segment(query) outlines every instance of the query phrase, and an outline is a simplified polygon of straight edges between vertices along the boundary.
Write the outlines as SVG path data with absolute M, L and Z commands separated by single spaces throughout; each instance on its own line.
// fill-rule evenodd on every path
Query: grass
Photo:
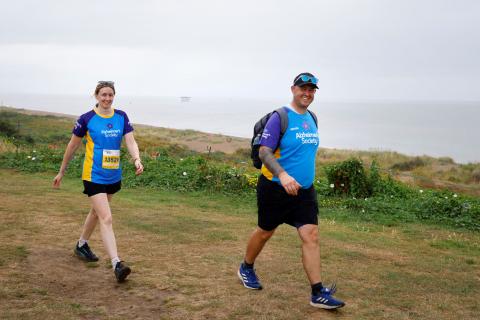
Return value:
M 22 245 L 14 246 L 6 244 L 2 244 L 1 246 L 0 244 L 0 252 L 2 252 L 2 254 L 0 258 L 0 266 L 4 266 L 9 264 L 22 262 L 22 261 L 26 259 L 29 253 L 26 248 L 26 247 Z
M 478 265 L 480 261 L 480 234 L 434 225 L 414 223 L 389 225 L 374 221 L 364 221 L 350 217 L 342 210 L 322 210 L 319 228 L 324 282 L 338 281 L 338 296 L 347 302 L 347 307 L 337 312 L 318 311 L 308 305 L 309 286 L 301 264 L 300 242 L 295 230 L 286 226 L 281 226 L 257 260 L 256 268 L 266 289 L 256 292 L 244 289 L 234 274 L 243 254 L 248 237 L 256 224 L 254 196 L 243 198 L 202 192 L 182 193 L 138 188 L 122 190 L 115 198 L 112 206 L 114 225 L 121 257 L 129 263 L 134 271 L 129 281 L 122 285 L 116 284 L 96 229 L 90 245 L 102 259 L 95 265 L 85 264 L 74 257 L 72 251 L 88 209 L 87 199 L 81 194 L 81 181 L 67 177 L 59 191 L 50 188 L 52 176 L 43 174 L 27 174 L 1 169 L 0 178 L 4 182 L 0 187 L 0 239 L 2 256 L 0 274 L 0 309 L 4 319 L 93 319 L 151 318 L 156 319 L 292 319 L 476 319 L 480 311 L 478 304 L 480 293 Z

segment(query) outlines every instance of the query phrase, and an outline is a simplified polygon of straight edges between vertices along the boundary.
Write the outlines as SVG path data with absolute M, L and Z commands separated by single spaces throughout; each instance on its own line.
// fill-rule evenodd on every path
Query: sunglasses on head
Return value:
M 98 81 L 98 85 L 101 85 L 114 86 L 114 82 L 112 81 Z
M 304 75 L 302 75 L 298 77 L 295 82 L 296 83 L 300 80 L 301 80 L 306 83 L 311 83 L 315 85 L 318 83 L 318 79 L 312 76 Z

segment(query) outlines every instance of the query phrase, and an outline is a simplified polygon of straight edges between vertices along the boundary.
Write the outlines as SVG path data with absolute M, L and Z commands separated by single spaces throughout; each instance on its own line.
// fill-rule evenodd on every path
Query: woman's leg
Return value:
M 89 197 L 92 207 L 93 211 L 94 210 L 100 224 L 100 230 L 102 239 L 106 250 L 111 260 L 118 257 L 116 242 L 112 224 L 112 216 L 110 208 L 109 201 L 112 195 L 108 195 L 108 197 L 106 193 L 100 193 Z
M 92 207 L 89 212 L 89 213 L 86 218 L 83 228 L 81 236 L 81 239 L 86 241 L 89 240 L 93 232 L 98 221 L 98 217 L 93 207 Z
M 93 207 L 92 207 L 89 212 L 89 213 L 86 218 L 82 232 L 81 237 L 81 239 L 85 240 L 89 240 L 95 228 L 98 221 L 98 217 Z M 107 194 L 108 201 L 111 202 L 113 195 L 114 194 Z

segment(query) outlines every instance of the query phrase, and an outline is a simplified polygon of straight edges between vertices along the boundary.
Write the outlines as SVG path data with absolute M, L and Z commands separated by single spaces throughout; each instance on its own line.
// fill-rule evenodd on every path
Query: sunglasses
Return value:
M 296 83 L 300 80 L 302 80 L 302 82 L 311 83 L 315 85 L 318 83 L 318 79 L 312 76 L 304 75 L 302 75 L 298 77 L 295 82 Z
M 96 85 L 101 85 L 114 86 L 114 82 L 112 81 L 98 81 L 98 84 Z

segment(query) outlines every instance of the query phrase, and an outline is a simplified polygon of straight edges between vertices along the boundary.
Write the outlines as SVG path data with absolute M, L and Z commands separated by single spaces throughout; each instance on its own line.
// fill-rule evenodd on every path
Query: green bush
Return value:
M 168 147 L 158 150 L 156 157 L 146 157 L 142 158 L 145 169 L 144 174 L 135 177 L 135 169 L 124 149 L 122 149 L 123 185 L 127 187 L 134 187 L 141 186 L 182 192 L 204 190 L 226 193 L 252 192 L 254 190 L 249 184 L 248 178 L 244 170 L 233 167 L 214 161 L 207 155 L 188 155 L 184 157 L 176 157 L 171 154 L 183 153 L 181 149 Z M 53 150 L 46 148 L 40 148 L 35 150 L 16 152 L 0 153 L 0 167 L 16 169 L 27 172 L 31 172 L 58 171 L 63 157 L 63 150 Z M 84 155 L 78 152 L 70 162 L 67 172 L 69 176 L 81 177 Z
M 175 158 L 165 155 L 154 158 L 144 158 L 144 174 L 135 177 L 133 165 L 124 161 L 124 168 L 123 183 L 128 187 L 143 186 L 167 190 L 174 190 L 183 192 L 203 190 L 228 193 L 251 192 L 253 189 L 249 186 L 247 177 L 243 170 L 232 167 L 211 161 L 205 156 L 191 156 L 184 158 Z
M 18 134 L 17 128 L 12 124 L 9 122 L 2 119 L 0 121 L 0 135 L 4 135 L 5 136 L 10 137 L 14 136 Z
M 480 199 L 456 195 L 446 191 L 442 192 L 427 190 L 412 190 L 400 197 L 392 195 L 380 195 L 370 198 L 347 198 L 343 203 L 346 208 L 370 220 L 376 219 L 383 216 L 389 217 L 395 221 L 408 222 L 419 220 L 429 221 L 472 230 L 480 231 Z
M 358 159 L 352 158 L 342 162 L 325 167 L 325 172 L 331 189 L 331 193 L 335 195 L 343 195 L 359 197 L 366 197 L 371 195 L 371 187 L 369 187 L 369 183 L 362 162 Z

